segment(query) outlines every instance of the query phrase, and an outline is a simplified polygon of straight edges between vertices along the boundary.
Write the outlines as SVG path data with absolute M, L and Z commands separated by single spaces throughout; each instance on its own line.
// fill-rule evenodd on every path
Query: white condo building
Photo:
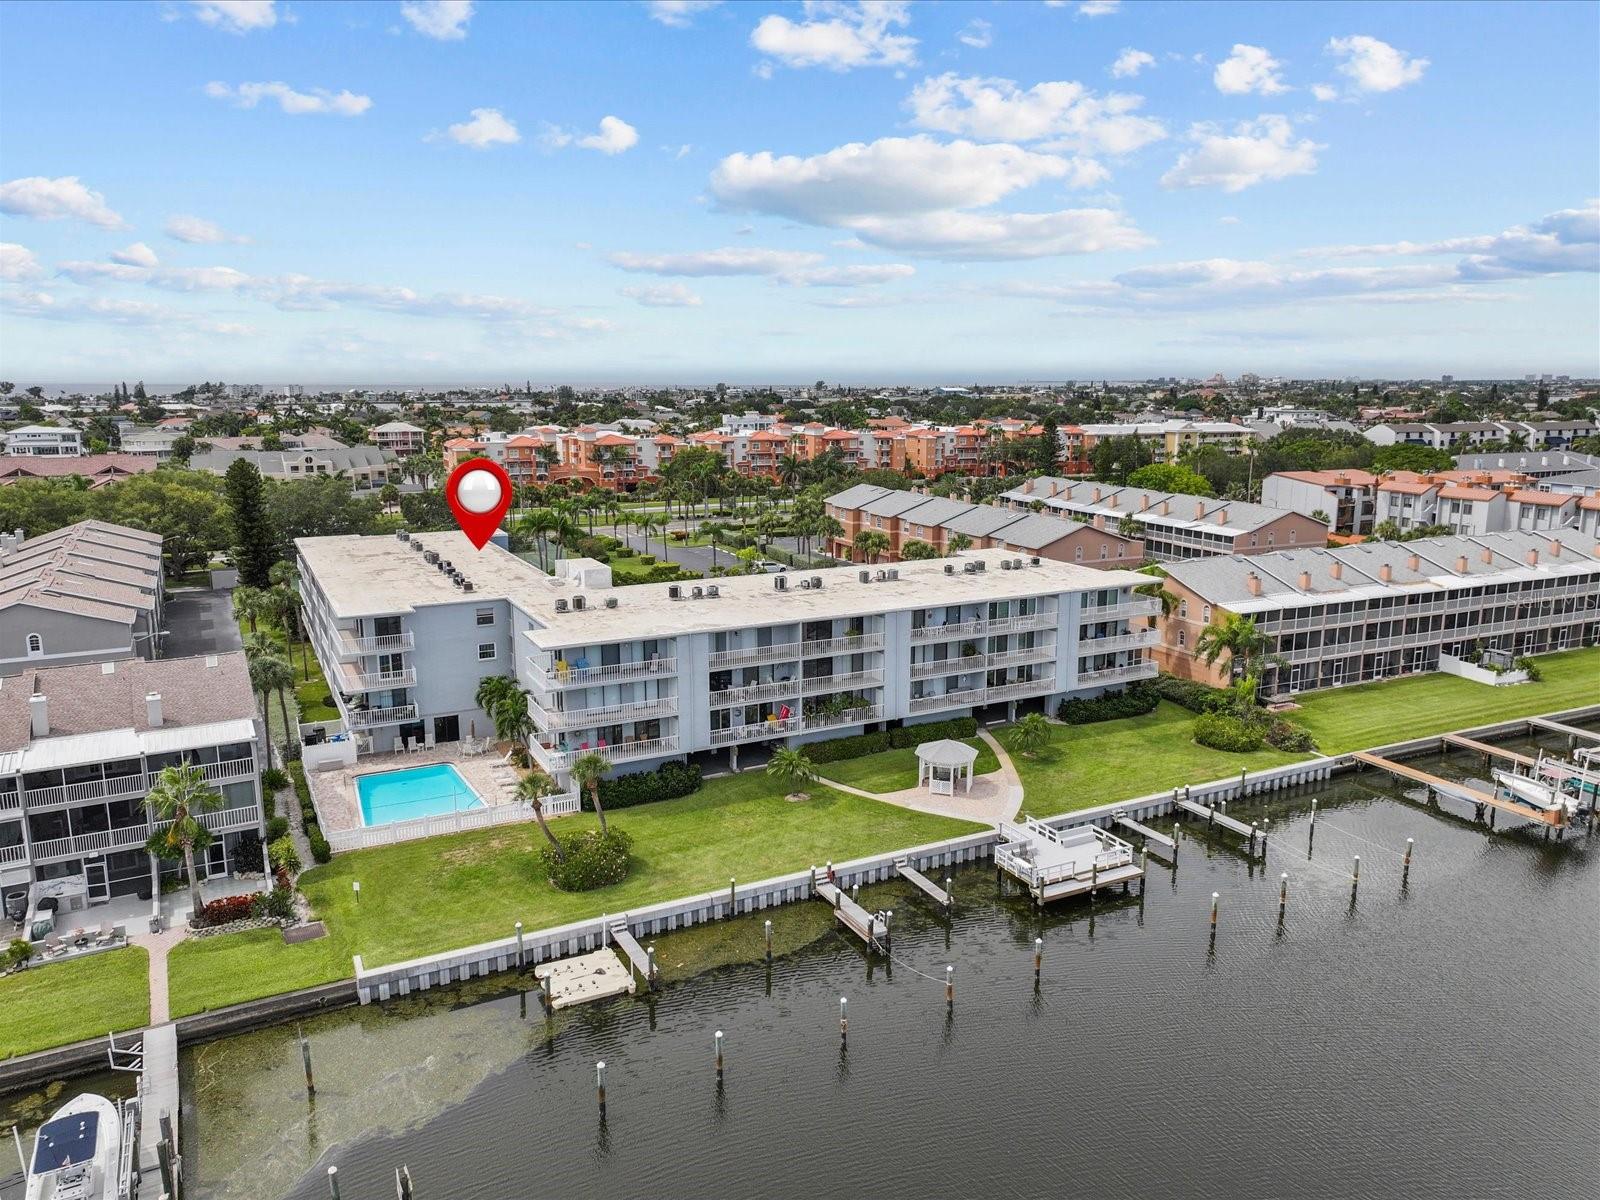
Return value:
M 621 772 L 651 768 L 667 760 L 724 750 L 734 766 L 742 746 L 804 741 L 967 714 L 1012 715 L 1024 701 L 1047 705 L 1152 677 L 1157 600 L 1134 593 L 1150 577 L 987 550 L 884 568 L 852 567 L 664 585 L 611 586 L 609 567 L 586 559 L 563 561 L 552 578 L 493 543 L 476 552 L 463 535 L 454 533 L 313 538 L 297 542 L 308 625 L 349 730 L 362 751 L 388 751 L 411 739 L 429 744 L 492 730 L 473 696 L 483 676 L 513 674 L 529 695 L 537 760 L 558 779 L 587 750 L 601 750 Z

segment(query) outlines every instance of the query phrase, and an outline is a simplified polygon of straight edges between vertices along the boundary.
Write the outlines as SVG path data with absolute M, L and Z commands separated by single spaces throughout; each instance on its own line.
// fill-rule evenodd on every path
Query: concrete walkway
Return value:
M 1007 752 L 994 737 L 981 728 L 978 734 L 995 754 L 1000 764 L 999 771 L 973 777 L 970 794 L 961 787 L 951 796 L 933 795 L 926 786 L 909 788 L 889 793 L 873 793 L 819 776 L 818 783 L 839 791 L 921 812 L 955 818 L 992 826 L 1014 818 L 1022 805 L 1023 791 L 1019 776 Z
M 144 947 L 148 951 L 149 959 L 148 975 L 150 998 L 150 1022 L 152 1026 L 162 1025 L 170 1020 L 168 976 L 168 956 L 170 949 L 187 937 L 187 926 L 181 926 L 156 934 L 135 935 L 129 939 L 131 944 Z

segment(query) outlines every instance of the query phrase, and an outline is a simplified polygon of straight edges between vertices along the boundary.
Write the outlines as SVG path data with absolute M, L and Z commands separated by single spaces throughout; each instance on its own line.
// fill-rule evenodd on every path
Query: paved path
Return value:
M 932 795 L 924 785 L 889 793 L 873 793 L 821 777 L 817 782 L 839 791 L 917 811 L 961 819 L 992 826 L 1014 818 L 1021 806 L 1023 795 L 1020 779 L 1006 750 L 987 731 L 980 729 L 978 734 L 994 752 L 1001 766 L 998 771 L 973 777 L 970 794 L 960 787 L 952 796 Z
M 131 943 L 148 949 L 149 959 L 150 1023 L 153 1027 L 170 1021 L 168 977 L 168 955 L 171 948 L 186 938 L 187 934 L 186 924 L 157 934 L 135 935 L 129 939 Z

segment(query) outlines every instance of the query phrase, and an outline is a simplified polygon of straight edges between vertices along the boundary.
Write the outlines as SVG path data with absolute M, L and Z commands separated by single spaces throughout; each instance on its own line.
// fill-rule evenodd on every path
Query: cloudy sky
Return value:
M 1600 374 L 1600 80 L 1597 5 L 1009 3 L 613 3 L 597 6 L 406 2 L 170 1 L 0 7 L 0 373 L 11 379 L 448 380 L 996 380 L 1257 371 L 1305 374 Z

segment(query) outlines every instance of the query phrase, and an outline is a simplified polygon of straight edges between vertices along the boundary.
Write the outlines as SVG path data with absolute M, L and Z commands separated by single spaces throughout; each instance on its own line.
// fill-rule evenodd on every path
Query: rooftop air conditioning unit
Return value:
M 607 609 L 616 609 L 618 606 L 618 598 L 614 596 L 609 596 L 605 598 L 604 604 Z
M 707 596 L 710 598 L 716 598 L 720 596 L 720 589 L 718 585 L 709 585 L 706 590 Z
M 803 579 L 799 582 L 802 589 L 809 590 L 811 589 L 811 581 L 808 579 Z
M 1007 571 L 1013 570 L 1014 563 L 1010 560 L 1002 560 L 1001 565 L 1001 569 Z
M 817 575 L 813 575 L 811 578 L 811 584 L 814 589 L 821 589 L 823 586 L 823 580 L 821 576 Z
M 693 586 L 691 592 L 692 598 L 697 599 L 703 598 L 704 594 L 704 589 L 700 586 Z
M 1042 561 L 1040 556 L 1035 555 L 1030 558 L 1030 565 L 1033 567 L 1041 567 Z
M 863 569 L 863 570 L 858 571 L 858 580 L 862 583 L 868 583 L 871 579 L 871 572 L 868 570 Z
M 424 555 L 425 562 L 432 564 L 438 563 L 439 559 L 437 552 L 427 551 Z
M 963 565 L 963 573 L 968 574 L 974 574 L 976 571 L 976 564 L 970 562 Z
M 555 601 L 555 611 L 558 613 L 564 613 L 568 611 L 569 607 L 568 601 L 564 598 L 557 598 Z
M 1022 559 L 1020 558 L 1012 560 L 1013 569 L 1019 570 L 1023 568 L 1024 564 Z
M 954 575 L 956 571 L 956 567 L 955 564 L 946 563 L 944 566 L 944 573 L 947 575 Z
M 668 595 L 669 599 L 674 601 L 682 599 L 682 590 L 681 585 L 673 584 L 668 586 Z
M 879 569 L 876 573 L 876 578 L 878 582 L 886 581 L 888 577 L 886 569 Z
M 899 576 L 899 569 L 890 567 L 887 572 L 887 576 L 890 581 L 898 580 Z
M 463 592 L 472 592 L 474 589 L 474 584 L 469 580 L 463 581 L 462 588 Z
M 395 535 L 398 540 L 404 543 L 410 540 L 408 532 L 402 529 L 403 530 L 397 530 Z
M 974 567 L 975 571 L 982 572 L 986 570 L 986 562 L 982 559 L 975 560 Z
M 774 586 L 776 590 L 788 590 L 788 581 L 786 576 L 780 574 L 773 577 Z
M 441 566 L 443 570 L 448 571 L 446 572 L 453 570 L 453 563 L 449 560 L 442 560 Z
M 587 606 L 586 598 L 582 595 L 577 595 L 572 598 L 571 604 L 574 611 L 583 611 Z

